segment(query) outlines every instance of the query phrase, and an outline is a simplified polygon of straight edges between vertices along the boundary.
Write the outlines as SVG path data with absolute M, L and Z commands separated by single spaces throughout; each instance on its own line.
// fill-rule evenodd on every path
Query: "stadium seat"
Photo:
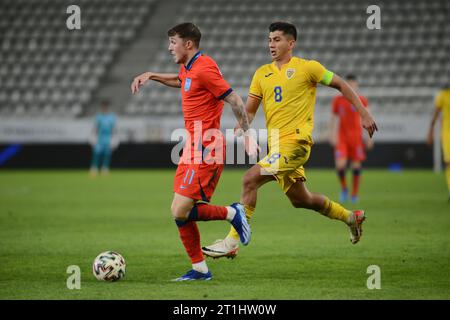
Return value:
M 374 101 L 374 108 L 382 112 L 404 112 L 403 108 L 412 109 L 410 104 L 419 105 L 432 100 L 433 91 L 439 84 L 441 71 L 448 62 L 448 52 L 450 52 L 450 28 L 446 27 L 446 18 L 444 13 L 448 6 L 444 1 L 430 3 L 426 0 L 420 0 L 413 3 L 402 0 L 382 1 L 379 4 L 383 11 L 383 31 L 370 31 L 365 28 L 366 8 L 363 3 L 356 3 L 352 0 L 311 2 L 306 0 L 288 0 L 281 3 L 233 0 L 225 1 L 192 0 L 187 2 L 179 21 L 194 20 L 204 32 L 202 43 L 202 51 L 216 59 L 224 76 L 234 88 L 246 92 L 254 72 L 259 65 L 270 62 L 266 42 L 268 24 L 277 17 L 284 19 L 289 16 L 298 27 L 299 31 L 297 54 L 309 59 L 317 59 L 330 69 L 344 75 L 349 72 L 355 73 L 360 79 L 362 92 Z M 151 107 L 147 109 L 150 114 L 159 114 L 165 110 L 170 117 L 170 110 L 180 114 L 179 96 L 172 91 L 162 92 L 152 87 L 143 87 L 143 92 L 152 91 L 150 95 L 132 97 L 128 104 L 132 106 L 138 101 Z M 157 71 L 173 70 L 173 63 L 166 53 L 162 52 L 148 69 Z M 402 90 L 425 86 L 429 89 L 418 95 L 413 95 L 411 102 Z M 167 108 L 152 107 L 155 101 L 163 101 Z M 331 99 L 317 99 L 317 105 L 329 104 Z M 395 96 L 386 99 L 382 96 L 387 93 Z M 436 28 L 436 21 L 440 22 L 441 27 Z
M 56 0 L 41 0 L 37 1 L 21 0 L 2 0 L 0 4 L 0 55 L 2 63 L 0 67 L 0 113 L 4 116 L 23 116 L 38 115 L 40 111 L 46 116 L 56 114 L 72 117 L 79 117 L 89 105 L 92 94 L 99 86 L 101 78 L 119 51 L 125 49 L 125 45 L 136 35 L 136 31 L 143 22 L 143 18 L 154 5 L 154 0 L 144 2 L 139 0 L 116 0 L 112 1 L 96 0 L 84 0 L 76 2 L 82 9 L 82 31 L 70 31 L 65 28 L 65 22 L 61 15 L 66 13 L 66 8 L 73 2 Z M 71 90 L 75 88 L 78 90 L 76 96 Z M 58 106 L 57 110 L 52 106 Z
M 367 3 L 350 0 L 332 1 L 286 0 L 282 2 L 263 0 L 186 0 L 173 22 L 194 21 L 203 30 L 202 51 L 216 59 L 222 72 L 233 88 L 246 93 L 256 67 L 270 62 L 267 46 L 267 26 L 275 19 L 290 20 L 299 28 L 298 43 L 295 53 L 304 58 L 318 60 L 331 70 L 339 74 L 355 73 L 360 78 L 361 90 L 381 112 L 428 111 L 418 105 L 432 100 L 434 92 L 441 85 L 443 69 L 449 65 L 450 39 L 450 25 L 447 23 L 450 1 L 431 1 L 381 0 L 377 3 L 382 9 L 382 30 L 369 30 L 365 27 Z M 114 63 L 117 56 L 134 39 L 156 1 L 124 0 L 82 0 L 77 2 L 83 9 L 83 31 L 78 32 L 61 29 L 61 13 L 71 2 L 56 0 L 1 0 L 0 5 L 0 84 L 0 111 L 2 115 L 27 116 L 28 111 L 42 110 L 46 115 L 54 112 L 53 106 L 60 106 L 74 117 L 82 116 L 92 103 L 93 94 L 101 84 L 100 80 Z M 143 87 L 141 94 L 132 96 L 120 112 L 129 115 L 180 115 L 179 94 L 172 90 L 166 90 L 159 86 Z M 147 69 L 164 72 L 176 72 L 177 68 L 165 51 L 155 52 L 155 58 Z M 404 91 L 426 87 L 420 94 L 413 94 L 411 102 Z M 330 102 L 326 99 L 317 99 L 317 105 L 323 107 Z M 34 100 L 40 105 L 36 110 L 31 108 Z M 385 93 L 392 94 L 395 98 L 384 99 Z

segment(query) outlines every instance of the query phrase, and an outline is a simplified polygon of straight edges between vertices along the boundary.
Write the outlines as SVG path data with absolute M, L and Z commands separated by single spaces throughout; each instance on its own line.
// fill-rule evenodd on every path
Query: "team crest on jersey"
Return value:
M 184 91 L 186 92 L 190 90 L 192 80 L 190 79 L 192 78 L 186 78 L 184 87 Z
M 290 68 L 286 70 L 286 77 L 289 79 L 291 79 L 293 76 L 295 72 L 295 69 Z

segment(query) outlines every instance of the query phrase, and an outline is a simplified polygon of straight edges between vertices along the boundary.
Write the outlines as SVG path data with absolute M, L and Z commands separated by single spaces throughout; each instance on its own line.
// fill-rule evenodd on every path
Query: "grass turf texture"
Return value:
M 346 227 L 340 222 L 331 220 L 311 211 L 293 208 L 275 183 L 269 183 L 260 190 L 257 210 L 252 222 L 253 232 L 252 241 L 248 247 L 242 247 L 237 259 L 206 260 L 215 278 L 209 282 L 172 283 L 171 279 L 181 275 L 191 267 L 179 238 L 177 230 L 169 211 L 172 195 L 173 170 L 113 171 L 110 176 L 91 179 L 85 171 L 4 171 L 0 173 L 0 299 L 9 299 L 423 299 L 450 299 L 450 210 L 443 176 L 426 171 L 407 171 L 400 173 L 366 170 L 363 176 L 359 205 L 347 205 L 348 209 L 364 208 L 368 215 L 362 240 L 356 245 L 351 245 Z M 124 255 L 127 263 L 127 274 L 123 280 L 113 283 L 98 282 L 92 274 L 91 265 L 96 255 L 105 250 L 115 250 Z M 243 171 L 225 169 L 213 200 L 214 204 L 230 204 L 239 198 L 240 183 Z M 308 188 L 338 199 L 338 184 L 334 172 L 330 170 L 308 170 Z M 225 236 L 230 224 L 225 221 L 199 222 L 203 245 Z M 366 286 L 368 265 L 378 265 L 381 269 L 381 290 L 368 290 Z M 66 286 L 68 265 L 78 265 L 81 269 L 81 290 L 69 290 Z

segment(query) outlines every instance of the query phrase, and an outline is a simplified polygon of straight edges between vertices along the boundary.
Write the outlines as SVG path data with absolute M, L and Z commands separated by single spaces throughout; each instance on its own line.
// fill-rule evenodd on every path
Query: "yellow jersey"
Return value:
M 437 108 L 441 109 L 442 117 L 442 133 L 449 134 L 450 134 L 450 88 L 440 91 L 436 98 L 435 103 L 436 108 Z
M 280 139 L 291 137 L 296 137 L 302 140 L 312 143 L 312 133 L 314 125 L 314 108 L 316 97 L 316 89 L 317 83 L 323 81 L 327 74 L 331 74 L 318 62 L 313 60 L 307 60 L 296 57 L 292 57 L 290 61 L 282 66 L 280 71 L 273 61 L 273 63 L 264 65 L 257 69 L 253 77 L 249 90 L 249 95 L 262 99 L 264 114 L 265 112 L 266 124 L 269 134 L 269 148 L 271 144 L 271 130 L 278 129 Z M 328 84 L 332 81 L 330 77 Z

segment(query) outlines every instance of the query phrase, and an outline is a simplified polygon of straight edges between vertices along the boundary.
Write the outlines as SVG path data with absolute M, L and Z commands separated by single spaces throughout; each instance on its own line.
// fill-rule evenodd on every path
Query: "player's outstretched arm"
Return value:
M 241 97 L 234 91 L 228 95 L 225 99 L 226 102 L 230 104 L 233 112 L 239 124 L 239 127 L 243 130 L 245 135 L 245 139 L 246 149 L 249 156 L 256 156 L 259 149 L 260 149 L 258 145 L 254 139 L 250 135 L 246 134 L 250 127 L 250 123 L 249 119 L 247 115 L 246 108 Z M 253 112 L 252 121 L 255 114 Z M 258 103 L 259 106 L 259 100 Z
M 434 136 L 434 131 L 436 122 L 439 117 L 441 110 L 440 108 L 435 108 L 430 125 L 429 132 L 428 130 L 427 143 L 428 145 L 432 145 L 433 144 Z
M 145 84 L 147 81 L 151 80 L 159 82 L 167 86 L 179 88 L 181 87 L 181 82 L 178 77 L 178 74 L 160 73 L 146 72 L 135 77 L 131 85 L 131 90 L 133 94 L 138 92 L 141 86 Z
M 245 112 L 246 112 L 249 124 L 252 122 L 255 116 L 260 104 L 261 99 L 253 96 L 249 95 L 246 102 L 245 107 Z M 238 129 L 242 129 L 239 123 L 235 126 L 235 133 Z
M 345 98 L 356 108 L 359 113 L 361 117 L 362 123 L 363 128 L 366 129 L 369 134 L 369 138 L 373 136 L 374 132 L 378 130 L 377 126 L 374 119 L 367 108 L 364 107 L 361 101 L 356 93 L 346 81 L 336 74 L 334 74 L 330 83 L 329 86 L 334 88 L 340 91 Z
M 226 102 L 229 103 L 235 116 L 238 121 L 240 128 L 242 128 L 244 132 L 248 130 L 250 126 L 250 124 L 249 120 L 245 111 L 245 107 L 244 103 L 242 99 L 237 93 L 233 92 L 232 91 L 225 99 Z

